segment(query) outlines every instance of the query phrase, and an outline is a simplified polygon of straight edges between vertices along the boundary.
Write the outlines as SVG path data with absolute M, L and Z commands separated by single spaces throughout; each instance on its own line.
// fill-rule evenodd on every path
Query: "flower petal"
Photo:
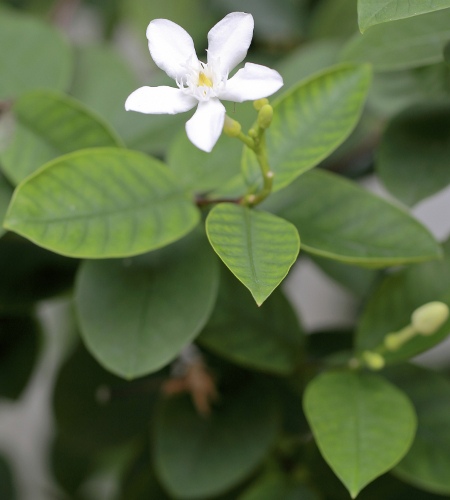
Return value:
M 150 22 L 146 32 L 147 36 L 150 53 L 155 63 L 172 78 L 176 80 L 183 80 L 187 72 L 186 65 L 190 60 L 192 64 L 198 63 L 193 40 L 189 34 L 181 27 L 177 24 L 167 19 L 156 19 Z
M 133 92 L 127 99 L 125 105 L 125 109 L 148 114 L 174 114 L 184 112 L 193 108 L 198 102 L 195 98 L 184 93 L 179 89 L 166 86 L 152 87 L 144 86 Z
M 210 152 L 216 143 L 222 131 L 225 117 L 225 108 L 218 99 L 213 98 L 207 101 L 200 101 L 197 110 L 193 116 L 186 124 L 186 130 L 188 137 L 193 144 L 200 149 L 206 152 Z
M 254 100 L 270 96 L 283 86 L 283 80 L 280 74 L 276 71 L 265 66 L 251 63 L 246 63 L 244 67 L 237 72 L 233 77 L 226 82 L 226 87 L 219 93 L 219 98 L 236 102 L 241 102 L 249 100 Z
M 238 64 L 245 58 L 253 36 L 254 21 L 251 14 L 240 12 L 234 12 L 229 14 L 213 27 L 208 34 L 208 64 L 220 64 L 220 71 L 222 75 L 226 75 Z

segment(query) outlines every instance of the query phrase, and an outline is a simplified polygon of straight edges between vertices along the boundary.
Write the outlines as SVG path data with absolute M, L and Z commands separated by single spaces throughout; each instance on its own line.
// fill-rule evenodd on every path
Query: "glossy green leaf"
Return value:
M 294 226 L 288 222 L 271 214 L 251 209 L 247 207 L 228 203 L 220 203 L 209 214 L 206 221 L 207 234 L 210 242 L 216 252 L 230 270 L 250 291 L 257 304 L 261 305 L 285 277 L 298 256 L 300 245 L 298 233 Z
M 329 155 L 345 140 L 358 122 L 371 80 L 371 72 L 369 66 L 342 65 L 321 73 L 301 83 L 284 94 L 274 102 L 274 117 L 270 128 L 267 133 L 267 146 L 269 163 L 274 174 L 274 190 L 278 190 L 288 185 L 301 174 L 312 168 Z M 253 152 L 246 147 L 243 158 L 243 169 L 250 185 L 258 181 L 261 175 Z
M 408 205 L 413 205 L 423 199 L 445 188 L 450 182 L 450 172 L 448 160 L 450 156 L 450 104 L 438 103 L 417 105 L 406 110 L 392 119 L 385 131 L 378 151 L 377 164 L 377 171 L 384 184 L 392 194 Z
M 6 214 L 8 206 L 10 202 L 12 196 L 13 190 L 5 178 L 0 173 L 0 222 L 2 225 Z M 1 225 L 0 228 L 0 238 L 4 234 L 5 230 Z
M 413 406 L 405 394 L 382 378 L 372 374 L 349 372 L 329 372 L 318 376 L 307 386 L 304 396 L 304 410 L 321 453 L 330 466 L 349 491 L 352 498 L 356 497 L 363 487 L 396 465 L 409 449 L 414 438 L 416 427 L 416 417 Z
M 293 371 L 302 359 L 302 350 L 304 335 L 300 327 L 295 313 L 289 303 L 278 288 L 259 309 L 255 308 L 251 297 L 241 284 L 228 272 L 223 272 L 221 279 L 221 285 L 217 302 L 214 312 L 198 339 L 200 343 L 213 351 L 237 364 L 251 368 L 286 375 Z
M 443 49 L 450 37 L 450 9 L 448 9 L 372 27 L 365 35 L 357 34 L 344 48 L 340 58 L 345 61 L 371 63 L 375 71 L 391 71 L 416 67 L 443 61 Z
M 374 25 L 387 22 L 411 17 L 447 8 L 450 8 L 450 0 L 433 0 L 429 1 L 419 0 L 358 0 L 358 19 L 361 32 Z
M 218 284 L 217 261 L 205 239 L 194 233 L 187 238 L 163 249 L 130 259 L 118 260 L 87 261 L 81 267 L 76 286 L 76 302 L 82 336 L 89 350 L 103 366 L 122 377 L 132 378 L 156 371 L 177 356 L 185 345 L 194 339 L 206 322 L 214 306 Z
M 70 48 L 65 38 L 52 26 L 27 15 L 10 10 L 2 9 L 0 17 L 0 65 L 0 100 L 13 98 L 32 89 L 39 88 L 48 88 L 62 90 L 66 89 L 70 81 L 72 70 L 72 56 Z
M 220 403 L 212 409 L 212 414 L 207 418 L 202 418 L 195 412 L 189 397 L 177 397 L 163 401 L 156 415 L 154 433 L 154 458 L 157 475 L 172 496 L 181 499 L 211 498 L 235 485 L 249 475 L 264 458 L 276 437 L 279 424 L 276 405 L 266 385 L 241 382 L 241 386 L 231 393 L 221 392 Z
M 266 208 L 273 209 L 296 226 L 302 238 L 302 248 L 313 254 L 347 263 L 375 267 L 380 267 L 433 259 L 441 256 L 440 246 L 425 227 L 400 208 L 374 195 L 352 182 L 332 173 L 321 170 L 315 170 L 305 174 L 289 188 L 269 199 Z
M 61 254 L 73 257 L 97 258 L 120 257 L 134 255 L 164 246 L 180 238 L 193 229 L 199 221 L 199 212 L 166 166 L 157 160 L 135 151 L 107 148 L 99 148 L 80 151 L 63 156 L 49 163 L 25 181 L 17 188 L 6 217 L 5 227 L 22 235 L 39 245 Z
M 450 380 L 435 372 L 412 365 L 397 367 L 393 370 L 388 371 L 389 377 L 406 392 L 414 404 L 418 417 L 418 429 L 413 445 L 405 457 L 396 467 L 394 471 L 401 479 L 422 489 L 446 496 L 450 495 L 450 478 L 448 472 L 450 468 L 450 422 L 448 417 L 450 413 Z
M 121 141 L 109 127 L 98 117 L 77 101 L 62 94 L 40 90 L 25 94 L 18 99 L 14 105 L 13 110 L 16 117 L 16 127 L 13 139 L 6 149 L 0 153 L 0 160 L 3 166 L 3 170 L 13 184 L 17 184 L 45 163 L 63 154 L 87 148 L 98 147 L 121 146 Z
M 372 294 L 363 311 L 357 331 L 356 340 L 356 346 L 358 350 L 373 349 L 383 342 L 385 336 L 389 333 L 397 331 L 409 324 L 411 315 L 415 309 L 428 302 L 435 301 L 441 301 L 450 306 L 450 240 L 444 244 L 444 259 L 439 261 L 423 263 L 386 277 Z M 398 362 L 409 358 L 432 347 L 443 340 L 450 332 L 450 319 L 435 334 L 428 336 L 418 336 L 407 343 L 399 350 L 385 355 L 387 362 Z

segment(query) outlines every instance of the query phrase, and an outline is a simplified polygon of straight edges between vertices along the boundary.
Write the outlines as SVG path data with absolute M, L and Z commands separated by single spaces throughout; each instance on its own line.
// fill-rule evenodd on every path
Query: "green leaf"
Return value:
M 0 65 L 0 100 L 13 98 L 32 89 L 39 88 L 48 88 L 62 90 L 66 89 L 70 81 L 72 69 L 72 55 L 68 42 L 58 31 L 48 24 L 26 15 L 17 13 L 8 9 L 2 9 L 0 17 Z
M 103 366 L 114 373 L 129 379 L 156 371 L 177 356 L 185 345 L 192 341 L 204 326 L 214 306 L 218 284 L 217 262 L 205 239 L 194 233 L 188 237 L 166 248 L 127 260 L 106 260 L 85 262 L 81 267 L 76 286 L 76 302 L 82 336 L 89 350 Z
M 296 226 L 302 238 L 302 248 L 313 254 L 347 263 L 375 267 L 380 267 L 434 259 L 441 256 L 440 246 L 425 227 L 400 208 L 374 195 L 352 182 L 334 174 L 321 170 L 314 170 L 304 175 L 295 183 L 286 190 L 271 197 L 266 204 L 266 208 L 273 209 Z
M 146 432 L 151 413 L 154 396 L 151 391 L 143 394 L 136 390 L 136 385 L 119 378 L 104 370 L 89 354 L 80 344 L 64 362 L 58 374 L 53 395 L 53 408 L 58 430 L 69 440 L 73 450 L 77 449 L 84 453 L 88 450 L 92 453 L 98 453 L 102 448 L 116 446 L 128 441 L 132 438 Z M 143 384 L 152 382 L 145 380 Z
M 432 371 L 412 365 L 402 366 L 388 371 L 388 376 L 406 392 L 414 404 L 418 417 L 418 429 L 413 445 L 407 454 L 394 470 L 401 479 L 422 489 L 446 496 L 450 494 L 450 478 L 448 472 L 450 468 L 450 422 L 448 417 L 450 413 L 450 381 L 441 375 Z
M 0 396 L 15 400 L 19 398 L 28 382 L 35 366 L 40 348 L 40 329 L 35 319 L 29 315 L 2 315 L 0 318 Z
M 356 348 L 361 351 L 374 349 L 383 342 L 385 337 L 388 333 L 395 332 L 408 325 L 413 311 L 425 303 L 433 301 L 441 301 L 450 306 L 450 240 L 444 244 L 444 260 L 420 264 L 388 276 L 381 282 L 366 304 L 360 319 L 356 337 Z M 437 332 L 429 336 L 418 336 L 407 343 L 399 350 L 391 353 L 386 353 L 385 357 L 388 362 L 399 362 L 425 351 L 443 340 L 450 332 L 450 319 Z
M 304 341 L 304 335 L 299 325 L 296 315 L 291 306 L 278 288 L 259 309 L 254 307 L 252 299 L 245 289 L 234 278 L 229 272 L 222 273 L 221 285 L 215 310 L 203 331 L 198 339 L 201 344 L 235 363 L 253 369 L 257 369 L 283 375 L 291 373 L 302 358 L 302 348 Z
M 0 174 L 0 222 L 2 225 L 6 214 L 8 206 L 10 202 L 12 196 L 13 190 L 9 184 L 6 180 L 3 175 Z M 6 232 L 1 225 L 0 228 L 0 237 Z
M 450 8 L 450 0 L 433 0 L 429 2 L 425 2 L 422 0 L 358 0 L 358 21 L 361 32 L 374 25 L 387 22 L 411 17 L 447 8 Z
M 257 304 L 261 305 L 285 277 L 298 256 L 300 248 L 300 241 L 297 231 L 293 225 L 286 221 L 269 213 L 257 211 L 248 207 L 226 203 L 222 203 L 215 206 L 208 216 L 206 222 L 207 235 L 213 248 L 226 265 L 233 273 L 250 291 Z
M 357 18 L 356 0 L 323 0 L 315 5 L 312 14 L 309 29 L 310 36 L 314 39 L 328 39 L 334 42 L 341 39 L 345 40 L 350 36 L 354 34 L 358 27 Z
M 357 123 L 370 85 L 371 73 L 369 66 L 340 65 L 310 78 L 291 89 L 274 102 L 274 117 L 270 128 L 267 133 L 267 146 L 269 163 L 274 174 L 274 190 L 278 190 L 288 185 L 301 174 L 312 168 L 329 155 L 347 138 Z M 246 147 L 243 158 L 243 169 L 250 185 L 261 179 L 259 169 L 254 153 Z
M 288 477 L 278 472 L 270 471 L 258 479 L 248 488 L 244 492 L 238 499 L 239 500 L 318 500 L 318 495 L 304 485 L 292 483 L 288 480 Z
M 11 182 L 17 184 L 45 163 L 63 154 L 86 148 L 97 147 L 121 146 L 120 140 L 108 126 L 98 117 L 77 101 L 67 96 L 49 91 L 38 90 L 25 94 L 18 99 L 14 105 L 13 110 L 17 120 L 15 133 L 12 141 L 5 150 L 0 153 L 0 160 L 3 166 L 3 170 Z
M 237 484 L 252 472 L 268 452 L 278 432 L 279 422 L 276 404 L 266 385 L 241 382 L 240 387 L 231 393 L 221 390 L 220 402 L 207 419 L 196 414 L 191 402 L 187 397 L 177 397 L 163 400 L 156 415 L 154 433 L 154 456 L 156 472 L 168 492 L 176 498 L 211 498 Z
M 376 478 L 396 465 L 409 449 L 414 438 L 416 427 L 416 418 L 413 406 L 405 394 L 382 378 L 372 374 L 349 372 L 325 373 L 317 377 L 307 386 L 304 396 L 304 410 L 321 453 L 330 466 L 349 491 L 353 499 L 357 496 L 361 489 Z
M 17 188 L 6 217 L 5 227 L 22 235 L 39 245 L 58 253 L 72 257 L 101 258 L 130 256 L 146 252 L 166 245 L 182 237 L 198 225 L 199 211 L 179 186 L 174 176 L 164 164 L 139 152 L 110 148 L 99 148 L 80 151 L 63 156 L 49 163 L 27 179 Z
M 450 104 L 441 103 L 417 105 L 406 110 L 392 119 L 385 131 L 378 151 L 377 164 L 377 171 L 388 190 L 406 204 L 413 205 L 423 199 L 445 188 L 450 182 L 450 170 L 448 166 L 448 159 L 450 155 Z
M 344 61 L 371 63 L 375 71 L 391 71 L 416 67 L 443 61 L 443 50 L 450 37 L 450 9 L 449 9 L 376 26 L 372 28 L 365 35 L 357 34 L 344 48 L 340 58 Z

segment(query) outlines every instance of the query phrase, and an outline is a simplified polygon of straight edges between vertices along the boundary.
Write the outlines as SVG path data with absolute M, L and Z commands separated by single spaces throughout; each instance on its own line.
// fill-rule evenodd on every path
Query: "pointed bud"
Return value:
M 271 105 L 269 104 L 265 104 L 260 110 L 258 116 L 258 120 L 257 120 L 259 127 L 263 129 L 267 129 L 270 125 L 272 121 L 273 117 L 273 109 Z
M 223 129 L 223 131 L 227 136 L 232 137 L 236 137 L 240 134 L 241 130 L 241 124 L 238 122 L 232 119 L 228 116 L 226 114 Z
M 381 370 L 385 365 L 385 361 L 384 357 L 380 354 L 376 352 L 372 351 L 364 351 L 362 354 L 362 358 L 366 366 L 370 369 L 376 371 Z
M 259 111 L 264 105 L 269 104 L 269 100 L 266 98 L 262 98 L 253 102 L 253 105 L 256 110 Z
M 436 301 L 425 304 L 414 311 L 411 317 L 411 322 L 414 329 L 422 335 L 431 335 L 437 331 L 445 322 L 449 315 L 449 309 L 447 305 L 441 302 Z

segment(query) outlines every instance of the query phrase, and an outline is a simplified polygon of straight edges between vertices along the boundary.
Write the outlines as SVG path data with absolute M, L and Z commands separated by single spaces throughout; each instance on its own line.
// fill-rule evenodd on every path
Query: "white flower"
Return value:
M 200 62 L 196 55 L 193 41 L 189 34 L 177 24 L 165 19 L 152 20 L 147 29 L 147 35 L 150 53 L 155 63 L 171 77 L 175 80 L 178 88 L 165 86 L 155 87 L 142 87 L 133 92 L 128 98 L 125 104 L 125 109 L 150 114 L 174 114 L 188 111 L 198 105 L 196 112 L 186 124 L 186 132 L 192 143 L 203 151 L 210 152 L 221 134 L 225 116 L 225 108 L 219 99 L 237 102 L 256 100 L 271 95 L 283 85 L 282 77 L 278 72 L 262 65 L 248 63 L 228 80 L 229 73 L 245 58 L 252 39 L 254 23 L 253 18 L 250 14 L 235 12 L 229 14 L 212 28 L 208 34 L 207 64 Z

